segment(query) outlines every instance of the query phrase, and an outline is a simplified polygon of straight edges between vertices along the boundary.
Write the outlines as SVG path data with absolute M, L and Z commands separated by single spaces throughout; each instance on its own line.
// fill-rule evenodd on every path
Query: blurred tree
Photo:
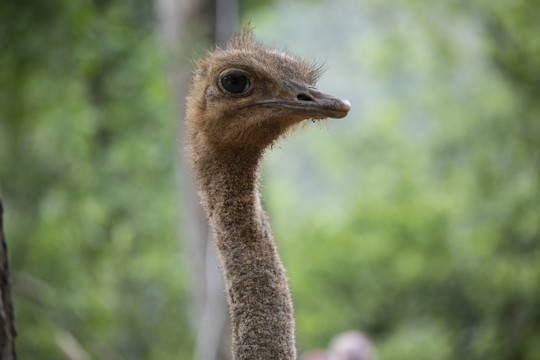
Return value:
M 181 145 L 178 170 L 180 174 L 180 187 L 184 206 L 183 237 L 186 241 L 191 267 L 191 279 L 192 305 L 196 312 L 193 321 L 196 333 L 194 359 L 204 360 L 227 359 L 230 353 L 230 337 L 226 322 L 226 306 L 222 276 L 218 270 L 218 261 L 211 233 L 199 202 L 192 179 L 188 162 Z M 220 0 L 216 1 L 178 1 L 156 0 L 158 18 L 162 37 L 169 56 L 169 77 L 176 105 L 172 119 L 179 124 L 180 143 L 185 144 L 184 104 L 188 89 L 191 67 L 187 60 L 191 60 L 197 48 L 195 44 L 197 40 L 207 46 L 214 42 L 225 42 L 236 29 L 237 23 L 237 5 L 235 1 Z M 207 28 L 215 28 L 215 34 L 208 33 Z M 201 17 L 207 26 L 201 28 Z M 198 24 L 191 20 L 198 19 Z M 200 16 L 194 16 L 198 11 Z

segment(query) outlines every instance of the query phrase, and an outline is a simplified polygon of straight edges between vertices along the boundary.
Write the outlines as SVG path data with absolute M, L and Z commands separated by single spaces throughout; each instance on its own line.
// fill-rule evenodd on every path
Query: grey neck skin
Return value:
M 273 239 L 267 217 L 262 209 L 258 190 L 259 166 L 263 151 L 255 148 L 227 148 L 213 154 L 205 153 L 203 158 L 193 154 L 193 163 L 202 203 L 212 227 L 217 248 L 221 259 L 226 287 L 232 327 L 232 351 L 234 360 L 291 360 L 296 358 L 293 309 L 286 276 Z

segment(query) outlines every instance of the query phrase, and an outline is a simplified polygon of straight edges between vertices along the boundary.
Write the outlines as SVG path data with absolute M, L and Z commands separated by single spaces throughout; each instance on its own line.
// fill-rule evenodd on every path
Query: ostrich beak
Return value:
M 274 107 L 279 108 L 280 113 L 305 119 L 343 118 L 347 115 L 351 107 L 349 100 L 339 98 L 319 92 L 316 88 L 290 80 L 284 83 L 286 90 L 276 98 L 256 101 L 245 106 L 243 108 L 255 106 Z
M 348 100 L 335 97 L 331 95 L 320 92 L 315 88 L 298 84 L 295 94 L 296 101 L 291 102 L 291 110 L 296 109 L 299 114 L 304 114 L 309 115 L 313 114 L 312 118 L 324 118 L 328 117 L 333 118 L 342 118 L 346 116 L 351 108 L 351 104 Z

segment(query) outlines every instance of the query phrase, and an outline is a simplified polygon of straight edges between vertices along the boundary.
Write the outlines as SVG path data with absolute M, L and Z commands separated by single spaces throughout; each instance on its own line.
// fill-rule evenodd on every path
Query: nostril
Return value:
M 314 101 L 314 100 L 310 95 L 303 93 L 301 93 L 297 95 L 297 99 L 301 101 Z

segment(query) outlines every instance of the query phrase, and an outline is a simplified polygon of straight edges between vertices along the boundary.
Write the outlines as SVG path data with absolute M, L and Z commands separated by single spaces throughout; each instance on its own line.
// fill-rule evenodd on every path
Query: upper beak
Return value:
M 316 88 L 298 83 L 290 80 L 287 84 L 287 92 L 279 96 L 279 98 L 257 101 L 247 106 L 260 106 L 277 107 L 283 112 L 291 115 L 304 117 L 306 119 L 341 118 L 345 117 L 352 106 L 348 100 L 339 98 L 319 92 Z

